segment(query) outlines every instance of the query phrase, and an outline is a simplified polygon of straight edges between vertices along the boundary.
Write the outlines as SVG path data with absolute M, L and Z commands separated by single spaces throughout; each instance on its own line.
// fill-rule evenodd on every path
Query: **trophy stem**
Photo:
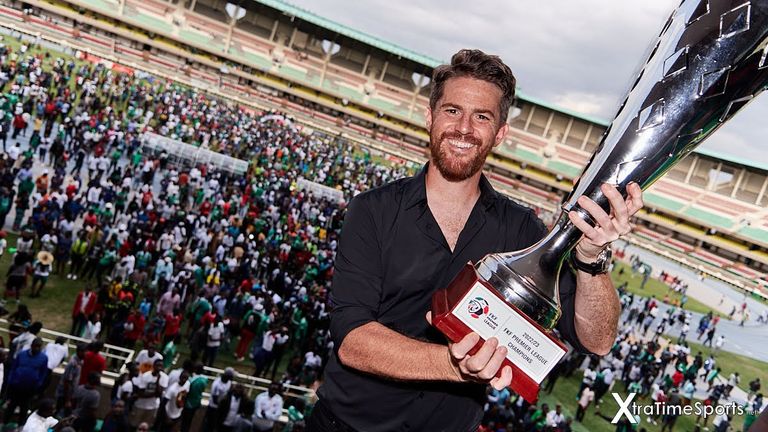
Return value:
M 583 235 L 570 221 L 566 212 L 561 212 L 557 222 L 548 234 L 538 242 L 526 249 L 514 252 L 490 254 L 475 264 L 479 274 L 483 278 L 499 292 L 504 299 L 515 306 L 547 330 L 553 328 L 560 316 L 558 281 L 560 270 L 569 253 Z

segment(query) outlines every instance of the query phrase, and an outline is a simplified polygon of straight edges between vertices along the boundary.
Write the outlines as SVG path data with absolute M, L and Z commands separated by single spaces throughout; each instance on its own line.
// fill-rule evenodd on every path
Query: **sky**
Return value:
M 558 106 L 607 120 L 612 119 L 620 101 L 650 44 L 673 9 L 679 2 L 675 0 L 613 1 L 609 0 L 419 0 L 286 0 L 293 4 L 335 21 L 441 61 L 448 61 L 453 53 L 462 48 L 478 48 L 488 53 L 497 54 L 512 68 L 520 88 L 525 94 Z M 701 145 L 701 148 L 755 161 L 768 167 L 768 145 L 764 139 L 768 114 L 768 96 L 761 95 Z

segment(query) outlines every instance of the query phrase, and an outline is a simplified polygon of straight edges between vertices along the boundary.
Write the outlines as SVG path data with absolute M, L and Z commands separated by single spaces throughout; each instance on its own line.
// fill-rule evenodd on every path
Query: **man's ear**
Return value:
M 431 129 L 432 119 L 432 115 L 431 108 L 427 106 L 426 111 L 425 120 L 427 132 L 428 131 Z
M 508 132 L 509 126 L 506 122 L 499 128 L 499 129 L 496 134 L 494 147 L 498 146 L 503 140 Z

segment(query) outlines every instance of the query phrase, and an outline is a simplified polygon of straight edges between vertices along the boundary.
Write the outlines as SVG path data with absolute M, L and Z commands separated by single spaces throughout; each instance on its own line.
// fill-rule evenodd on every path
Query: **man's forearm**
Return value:
M 616 338 L 620 308 L 618 295 L 608 274 L 594 276 L 581 271 L 577 271 L 577 288 L 575 298 L 575 313 L 574 322 L 578 338 L 582 345 L 595 354 L 604 355 L 609 352 Z
M 408 337 L 388 328 L 377 322 L 370 322 L 349 332 L 343 341 L 339 349 L 339 358 L 344 365 L 374 375 L 394 380 L 411 381 L 459 381 L 460 378 L 450 364 L 450 355 L 447 346 L 420 341 Z

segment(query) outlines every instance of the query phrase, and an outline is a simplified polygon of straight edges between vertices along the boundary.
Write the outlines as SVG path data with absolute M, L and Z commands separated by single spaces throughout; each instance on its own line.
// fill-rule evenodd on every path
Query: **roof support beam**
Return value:
M 279 25 L 279 20 L 276 19 L 273 24 L 271 31 L 271 33 L 269 39 L 272 42 L 274 42 L 274 39 L 276 35 Z
M 367 54 L 364 62 L 362 70 L 362 74 L 367 76 L 367 70 L 370 62 L 371 56 L 370 54 Z
M 747 171 L 746 169 L 741 169 L 738 176 L 730 195 L 731 198 L 734 198 L 741 185 Z
M 765 194 L 765 193 L 768 188 L 768 176 L 766 176 L 763 183 L 760 191 L 754 203 L 756 205 L 760 205 L 760 203 Z
M 687 175 L 686 173 L 685 182 L 686 184 L 690 184 L 691 177 L 693 176 L 697 163 L 698 165 L 699 157 L 695 155 L 694 154 L 693 159 L 691 165 L 689 168 Z
M 386 74 L 389 63 L 387 59 L 383 65 L 380 75 L 378 79 L 379 81 L 383 81 L 384 78 Z
M 585 150 L 588 142 L 591 136 L 592 130 L 593 132 L 593 125 L 590 123 L 583 139 L 580 148 L 580 150 Z
M 565 144 L 568 137 L 574 121 L 573 117 L 571 117 L 568 122 L 560 142 L 564 144 Z
M 530 105 L 531 109 L 527 118 L 523 129 L 524 131 L 528 131 L 529 126 L 532 118 L 536 109 L 536 105 L 532 104 Z

